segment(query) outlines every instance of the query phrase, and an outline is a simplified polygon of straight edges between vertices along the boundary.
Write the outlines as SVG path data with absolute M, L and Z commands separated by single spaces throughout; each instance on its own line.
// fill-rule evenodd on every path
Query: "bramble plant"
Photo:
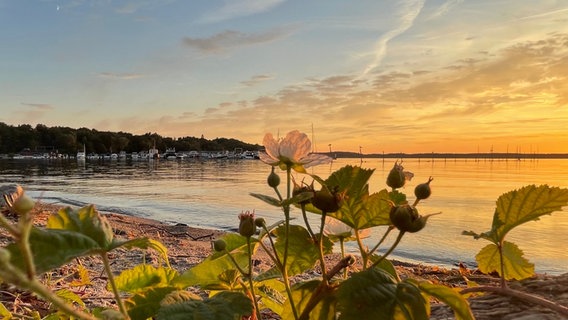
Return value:
M 448 304 L 453 310 L 457 319 L 474 319 L 466 298 L 453 288 L 431 282 L 400 278 L 395 268 L 387 258 L 393 252 L 404 236 L 423 230 L 430 215 L 421 215 L 417 208 L 421 200 L 430 197 L 432 178 L 416 186 L 413 205 L 400 190 L 413 175 L 396 161 L 385 182 L 389 188 L 372 193 L 368 182 L 375 170 L 348 165 L 334 172 L 326 179 L 306 173 L 306 168 L 331 161 L 327 156 L 310 153 L 311 143 L 306 135 L 293 130 L 279 141 L 269 134 L 264 137 L 265 153 L 260 154 L 262 161 L 272 166 L 266 182 L 275 195 L 250 194 L 254 197 L 282 210 L 284 218 L 270 226 L 253 212 L 242 212 L 237 233 L 228 233 L 213 243 L 214 252 L 202 262 L 181 274 L 170 267 L 166 248 L 160 242 L 146 238 L 127 240 L 116 240 L 106 219 L 91 206 L 75 210 L 66 207 L 50 217 L 46 228 L 41 229 L 33 226 L 32 210 L 34 203 L 20 188 L 16 194 L 5 196 L 7 205 L 20 217 L 15 224 L 0 214 L 0 223 L 15 241 L 0 250 L 0 280 L 43 297 L 57 308 L 55 312 L 43 319 L 262 319 L 261 309 L 269 308 L 284 319 L 360 319 L 362 315 L 370 319 L 429 319 L 431 297 Z M 503 286 L 494 292 L 511 294 L 504 280 L 526 278 L 534 273 L 517 247 L 504 240 L 505 235 L 515 226 L 560 209 L 568 203 L 568 189 L 530 186 L 504 195 L 499 199 L 492 230 L 483 234 L 466 233 L 493 242 L 476 256 L 481 272 L 497 271 L 503 279 Z M 52 291 L 46 283 L 39 280 L 42 273 L 62 266 L 77 258 L 95 255 L 102 259 L 108 279 L 108 290 L 114 293 L 117 309 L 88 309 L 78 295 L 68 290 Z M 107 254 L 118 247 L 156 250 L 163 259 L 159 265 L 140 264 L 114 277 Z M 253 256 L 261 250 L 272 260 L 272 268 L 261 272 L 253 270 Z M 345 254 L 344 245 L 345 241 L 356 241 L 360 259 L 360 271 L 351 267 L 357 258 Z M 338 241 L 341 251 L 341 259 L 331 266 L 326 258 Z M 367 247 L 361 240 L 380 230 L 383 234 L 372 248 Z M 185 290 L 193 285 L 209 292 L 209 297 L 204 299 Z M 320 275 L 307 280 L 296 277 L 317 266 Z M 562 306 L 532 297 L 530 301 L 546 305 L 563 314 Z M 12 314 L 0 303 L 0 316 L 8 319 L 27 316 Z M 88 275 L 79 269 L 79 285 L 89 285 Z M 393 231 L 398 233 L 389 248 L 381 248 Z M 308 215 L 319 215 L 320 225 L 311 225 Z M 293 214 L 302 216 L 303 225 L 292 224 Z M 482 287 L 472 287 L 461 292 L 489 290 Z M 283 172 L 283 183 L 277 169 Z

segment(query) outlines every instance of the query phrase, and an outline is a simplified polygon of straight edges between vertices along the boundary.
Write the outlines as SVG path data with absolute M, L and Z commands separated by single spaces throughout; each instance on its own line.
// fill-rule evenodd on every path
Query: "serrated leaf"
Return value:
M 80 233 L 92 239 L 103 249 L 108 250 L 112 243 L 113 239 L 113 231 L 107 219 L 98 213 L 93 205 L 91 205 L 75 210 L 68 207 L 59 210 L 57 214 L 52 215 L 48 218 L 47 225 L 47 229 L 58 229 L 72 231 Z
M 502 246 L 503 256 L 503 261 L 501 261 L 501 257 L 499 253 L 499 247 L 495 244 L 490 244 L 481 249 L 475 257 L 480 271 L 484 273 L 488 273 L 497 272 L 500 276 L 506 280 L 516 279 L 520 280 L 534 276 L 534 264 L 531 263 L 523 257 L 523 251 L 516 245 L 510 242 L 504 241 Z M 501 270 L 501 263 L 503 263 L 503 267 L 504 275 Z
M 261 194 L 254 193 L 250 193 L 250 195 L 258 199 L 259 199 L 268 204 L 277 207 L 281 207 L 282 205 L 282 203 L 277 199 L 273 197 Z
M 443 285 L 435 284 L 427 281 L 423 281 L 418 283 L 418 287 L 425 293 L 443 302 L 450 307 L 451 307 L 454 312 L 456 320 L 474 320 L 475 318 L 472 313 L 471 309 L 468 302 L 463 295 L 451 288 Z
M 301 273 L 313 267 L 318 260 L 318 256 L 319 250 L 309 233 L 304 227 L 296 225 L 289 225 L 288 247 L 288 255 L 287 262 L 288 274 L 291 276 Z M 276 250 L 281 260 L 284 256 L 286 239 L 285 236 L 285 226 L 279 226 L 274 232 L 277 237 L 275 244 Z M 333 244 L 330 240 L 323 236 L 324 241 L 323 246 L 324 254 L 332 253 Z
M 381 191 L 370 195 L 364 194 L 360 194 L 358 198 L 353 197 L 345 199 L 344 203 L 338 211 L 329 215 L 338 219 L 354 229 L 360 230 L 377 226 L 390 224 L 389 212 L 391 207 L 389 203 L 388 193 L 385 189 Z
M 508 232 L 517 226 L 530 221 L 536 221 L 542 216 L 562 209 L 562 207 L 568 205 L 568 189 L 563 189 L 555 187 L 550 187 L 546 185 L 537 186 L 533 185 L 529 185 L 520 189 L 511 191 L 502 195 L 498 198 L 495 212 L 493 218 L 492 229 L 488 232 L 482 233 L 479 237 L 487 239 L 497 244 L 503 240 Z
M 335 319 L 336 311 L 336 301 L 331 288 L 326 289 L 328 290 L 323 290 L 317 291 L 322 298 L 320 302 L 309 312 L 309 320 L 328 320 Z M 321 282 L 320 280 L 311 280 L 313 281 L 304 282 L 293 286 L 292 291 L 293 300 L 295 303 L 298 314 L 302 314 L 303 311 L 314 293 Z M 294 319 L 293 312 L 290 303 L 288 299 L 284 305 L 282 316 L 283 319 Z
M 341 283 L 337 294 L 338 304 L 338 308 L 341 313 L 338 319 L 345 320 L 360 320 L 362 314 L 367 319 L 397 319 L 403 316 L 409 319 L 428 319 L 428 302 L 423 298 L 419 289 L 414 284 L 405 281 L 401 282 L 397 282 L 390 274 L 377 268 L 372 268 L 355 274 L 350 278 Z
M 167 248 L 160 242 L 156 240 L 149 238 L 144 237 L 142 238 L 138 238 L 125 241 L 114 240 L 110 249 L 114 249 L 120 247 L 124 247 L 128 249 L 136 248 L 148 250 L 146 249 L 152 249 L 156 251 L 166 264 L 169 268 L 170 266 Z
M 401 192 L 398 190 L 393 190 L 389 192 L 388 193 L 389 199 L 396 205 L 400 205 L 405 204 L 408 202 L 405 194 Z
M 81 306 L 85 307 L 85 304 L 80 297 L 80 296 L 70 290 L 66 289 L 60 289 L 55 292 L 56 295 L 61 298 L 67 301 L 68 302 L 72 302 L 76 303 Z
M 34 227 L 31 232 L 29 240 L 37 273 L 42 273 L 61 266 L 78 257 L 89 255 L 101 250 L 100 246 L 91 238 L 80 233 L 65 230 L 49 229 L 39 229 Z M 14 242 L 5 248 L 11 252 L 11 263 L 23 271 L 24 265 L 20 249 Z
M 126 308 L 131 320 L 145 320 L 156 316 L 160 307 L 160 302 L 169 294 L 177 290 L 175 287 L 162 287 L 158 288 L 150 288 L 150 289 L 135 295 L 124 301 Z
M 236 269 L 235 265 L 228 255 L 224 252 L 215 252 L 200 263 L 185 272 L 174 281 L 179 285 L 186 286 L 191 286 L 198 285 L 204 288 L 215 289 L 223 289 L 224 285 L 219 276 L 227 270 Z M 235 260 L 244 271 L 248 268 L 248 250 L 246 238 L 238 234 L 233 234 L 229 233 L 222 237 L 226 244 L 226 250 L 230 252 Z M 258 245 L 254 239 L 252 253 L 254 254 Z
M 159 267 L 161 268 L 155 268 L 154 266 L 145 264 L 140 264 L 131 269 L 125 270 L 115 277 L 115 282 L 119 291 L 131 293 L 136 293 L 144 291 L 150 288 L 152 288 L 172 286 L 172 280 L 179 275 L 175 269 Z M 110 285 L 107 289 L 111 290 Z
M 212 320 L 235 320 L 240 319 L 244 316 L 250 316 L 253 311 L 252 301 L 242 293 L 234 292 L 222 292 L 209 299 L 202 301 L 189 301 L 163 306 L 158 313 L 156 319 L 161 320 L 185 320 L 189 319 Z
M 334 172 L 326 179 L 325 184 L 331 191 L 334 187 L 338 187 L 338 192 L 346 192 L 346 196 L 350 198 L 357 198 L 361 195 L 368 194 L 368 181 L 374 172 L 374 169 L 364 169 L 360 167 L 347 165 Z

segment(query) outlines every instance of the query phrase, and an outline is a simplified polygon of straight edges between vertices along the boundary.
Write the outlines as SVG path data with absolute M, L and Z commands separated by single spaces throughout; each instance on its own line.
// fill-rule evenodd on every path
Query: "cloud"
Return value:
M 130 80 L 142 78 L 145 76 L 143 74 L 131 73 L 117 73 L 107 72 L 103 72 L 99 74 L 100 77 L 105 78 L 111 79 L 126 80 Z
M 41 119 L 47 114 L 53 111 L 55 108 L 49 104 L 39 103 L 27 103 L 23 102 L 20 104 L 28 108 L 21 111 L 21 118 L 27 123 L 31 123 L 36 122 Z
M 226 1 L 222 7 L 216 11 L 208 14 L 197 21 L 200 23 L 211 23 L 234 19 L 234 18 L 243 17 L 265 12 L 277 6 L 286 0 L 239 0 L 237 1 Z
M 248 80 L 242 81 L 241 84 L 245 85 L 243 86 L 251 87 L 261 83 L 267 81 L 274 79 L 274 76 L 270 75 L 255 75 Z
M 217 54 L 226 52 L 233 49 L 257 44 L 271 42 L 288 35 L 290 33 L 283 30 L 275 29 L 262 33 L 248 34 L 232 30 L 227 30 L 207 38 L 199 38 L 185 37 L 182 42 L 189 47 L 194 48 L 201 52 L 208 54 Z
M 399 24 L 389 31 L 381 36 L 375 45 L 374 58 L 365 68 L 360 75 L 359 78 L 366 76 L 371 71 L 379 66 L 387 51 L 388 42 L 394 38 L 402 34 L 407 30 L 412 27 L 414 21 L 421 11 L 424 5 L 424 0 L 407 0 L 402 2 L 399 12 L 398 11 Z
M 436 19 L 445 15 L 449 12 L 456 6 L 463 2 L 463 0 L 448 0 L 443 4 L 436 9 L 436 11 L 431 14 L 427 19 L 427 20 Z

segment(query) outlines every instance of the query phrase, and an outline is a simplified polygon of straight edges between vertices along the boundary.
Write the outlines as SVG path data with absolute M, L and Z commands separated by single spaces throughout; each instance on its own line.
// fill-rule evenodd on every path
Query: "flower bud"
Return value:
M 256 227 L 263 228 L 261 227 L 265 226 L 266 222 L 264 218 L 260 217 L 258 218 L 256 218 L 254 222 L 255 222 Z
M 35 201 L 23 193 L 13 202 L 11 207 L 14 212 L 21 215 L 27 214 L 29 212 L 33 209 L 35 205 Z
M 386 182 L 388 186 L 394 189 L 400 188 L 404 186 L 406 181 L 406 177 L 403 170 L 403 166 L 397 162 L 396 161 L 393 167 L 388 174 Z
M 213 242 L 213 247 L 215 251 L 220 252 L 225 250 L 226 248 L 226 243 L 223 239 L 219 239 Z
M 292 194 L 294 197 L 305 192 L 314 192 L 313 185 L 310 186 L 306 185 L 301 186 L 296 184 L 296 182 L 294 182 L 294 187 L 292 193 Z M 311 199 L 307 199 L 309 200 L 305 200 L 298 203 L 301 205 L 305 205 L 310 203 Z
M 254 216 L 254 212 L 251 212 L 247 211 L 242 213 L 239 216 L 240 221 L 239 228 L 239 234 L 245 237 L 250 237 L 256 233 L 256 229 Z
M 321 190 L 315 192 L 312 200 L 312 204 L 317 208 L 323 212 L 330 213 L 338 211 L 341 206 L 343 202 L 343 195 L 338 193 L 336 190 L 332 191 L 328 190 L 328 188 L 324 186 Z
M 423 216 L 420 215 L 415 207 L 405 204 L 406 205 L 393 206 L 390 211 L 390 217 L 392 224 L 400 230 L 400 231 L 413 233 L 421 230 L 424 228 L 429 217 L 440 213 L 436 213 Z
M 275 172 L 275 167 L 272 167 L 271 173 L 269 175 L 267 179 L 267 182 L 270 187 L 275 188 L 280 184 L 280 178 L 278 174 L 276 173 Z
M 434 179 L 431 176 L 428 181 L 428 182 L 420 184 L 418 184 L 415 188 L 414 192 L 417 199 L 418 200 L 420 200 L 427 199 L 431 194 L 430 182 Z

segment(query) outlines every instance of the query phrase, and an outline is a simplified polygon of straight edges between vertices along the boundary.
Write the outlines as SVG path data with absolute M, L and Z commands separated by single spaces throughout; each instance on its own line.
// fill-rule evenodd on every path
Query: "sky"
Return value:
M 223 137 L 261 144 L 266 132 L 281 137 L 291 130 L 299 130 L 311 136 L 315 151 L 392 152 L 511 152 L 568 153 L 568 1 L 540 0 L 402 0 L 314 1 L 281 0 L 0 0 L 0 121 L 10 125 L 28 124 L 129 132 L 134 134 L 157 133 L 165 137 L 203 136 L 208 139 Z

